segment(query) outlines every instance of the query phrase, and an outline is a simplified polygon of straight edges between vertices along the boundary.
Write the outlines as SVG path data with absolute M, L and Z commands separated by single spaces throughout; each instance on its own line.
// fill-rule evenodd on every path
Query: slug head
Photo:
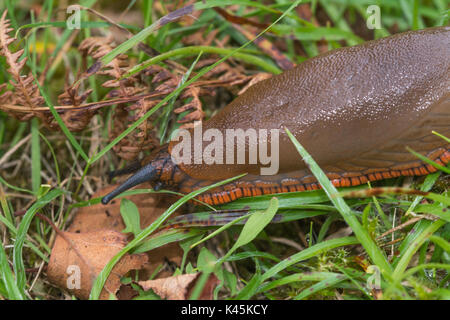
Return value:
M 144 182 L 150 182 L 154 190 L 158 190 L 165 186 L 174 185 L 172 180 L 174 176 L 178 176 L 173 171 L 179 172 L 178 167 L 173 163 L 169 154 L 167 151 L 167 145 L 164 145 L 157 151 L 148 158 L 143 161 L 144 165 L 137 164 L 133 164 L 127 168 L 118 171 L 118 174 L 136 172 L 119 186 L 101 199 L 102 204 L 107 204 L 115 197 L 125 191 Z

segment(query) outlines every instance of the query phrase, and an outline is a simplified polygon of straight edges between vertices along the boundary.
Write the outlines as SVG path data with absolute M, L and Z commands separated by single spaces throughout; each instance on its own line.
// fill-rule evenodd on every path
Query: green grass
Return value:
M 38 119 L 22 123 L 0 111 L 0 159 L 11 150 L 7 160 L 8 168 L 0 171 L 0 233 L 2 244 L 0 251 L 0 299 L 42 299 L 46 297 L 59 298 L 62 291 L 45 284 L 45 275 L 24 272 L 28 268 L 34 268 L 49 260 L 49 245 L 54 237 L 54 231 L 44 222 L 33 218 L 37 212 L 44 213 L 63 230 L 77 208 L 99 203 L 88 191 L 106 183 L 97 179 L 120 164 L 111 149 L 153 115 L 166 111 L 154 125 L 168 137 L 175 127 L 168 124 L 169 111 L 182 90 L 221 63 L 230 59 L 254 72 L 281 73 L 276 62 L 235 29 L 211 8 L 231 5 L 240 6 L 239 15 L 260 21 L 269 17 L 272 25 L 259 33 L 273 43 L 277 40 L 283 44 L 287 58 L 296 63 L 318 54 L 320 40 L 325 38 L 329 49 L 357 44 L 366 41 L 353 30 L 359 19 L 367 19 L 366 7 L 374 1 L 314 0 L 313 11 L 327 15 L 333 26 L 319 26 L 301 19 L 293 9 L 297 3 L 275 2 L 271 5 L 263 5 L 259 2 L 236 0 L 195 2 L 194 10 L 204 10 L 204 14 L 189 27 L 174 21 L 161 28 L 158 23 L 163 15 L 148 10 L 156 1 L 137 1 L 130 9 L 141 13 L 145 27 L 121 24 L 135 35 L 118 46 L 101 60 L 105 64 L 124 52 L 137 61 L 125 78 L 152 64 L 166 65 L 168 59 L 181 64 L 188 70 L 180 86 L 110 142 L 106 140 L 111 108 L 96 116 L 97 126 L 89 127 L 80 133 L 71 132 L 54 107 L 62 86 L 66 68 L 77 74 L 81 54 L 73 47 L 66 52 L 66 58 L 74 64 L 65 65 L 63 60 L 51 66 L 47 77 L 41 86 L 37 80 L 53 57 L 57 56 L 74 31 L 64 28 L 64 21 L 56 21 L 57 1 L 43 0 L 40 16 L 32 16 L 26 7 L 7 0 L 0 4 L 0 10 L 8 9 L 12 25 L 17 30 L 19 47 L 34 48 L 40 42 L 44 49 L 53 43 L 55 49 L 49 54 L 40 55 L 36 50 L 26 50 L 27 68 L 34 76 L 40 92 L 62 131 L 55 133 L 44 128 Z M 178 242 L 184 251 L 182 264 L 175 273 L 203 272 L 190 298 L 198 297 L 208 276 L 213 272 L 221 282 L 214 294 L 215 299 L 335 299 L 338 292 L 345 299 L 374 299 L 368 285 L 371 275 L 360 260 L 380 271 L 380 284 L 384 299 L 449 299 L 449 253 L 450 226 L 448 185 L 439 180 L 439 172 L 414 181 L 414 188 L 430 192 L 426 197 L 395 193 L 388 187 L 401 185 L 402 179 L 379 182 L 377 186 L 385 187 L 385 193 L 376 197 L 361 194 L 356 198 L 348 198 L 349 189 L 336 189 L 298 141 L 292 139 L 302 159 L 306 161 L 324 190 L 279 195 L 244 198 L 217 208 L 229 212 L 216 214 L 211 208 L 198 206 L 193 219 L 182 220 L 190 230 L 174 229 L 157 233 L 159 227 L 170 222 L 170 215 L 193 197 L 213 186 L 207 187 L 180 198 L 149 226 L 141 231 L 136 205 L 122 199 L 121 210 L 128 231 L 135 237 L 108 263 L 96 280 L 90 298 L 97 299 L 109 273 L 124 254 L 147 252 L 169 243 Z M 448 24 L 447 3 L 443 0 L 427 1 L 400 1 L 380 0 L 382 29 L 374 31 L 374 38 L 388 36 L 395 26 L 402 31 Z M 217 38 L 230 37 L 231 47 L 221 48 L 214 46 L 183 46 L 181 39 L 206 27 L 219 30 Z M 85 13 L 81 31 L 75 38 L 78 43 L 97 29 L 107 33 L 109 24 Z M 379 235 L 418 215 L 426 217 L 381 239 Z M 101 97 L 106 93 L 99 78 L 91 78 L 87 83 L 94 91 L 92 97 Z M 158 49 L 160 54 L 151 58 L 135 49 L 139 41 Z M 221 58 L 212 65 L 193 71 L 199 60 L 215 54 Z M 83 0 L 80 5 L 102 11 L 103 1 Z M 9 81 L 4 59 L 0 59 L 0 84 Z M 352 236 L 326 237 L 347 226 L 351 228 Z M 213 215 L 220 225 L 216 227 L 201 227 L 202 222 Z M 299 44 L 307 56 L 300 56 L 294 51 Z M 239 215 L 228 213 L 242 208 L 250 208 Z M 130 191 L 126 194 L 154 192 L 143 189 Z M 448 167 L 436 166 L 444 174 L 450 172 Z M 12 214 L 22 210 L 26 212 L 20 219 Z M 214 243 L 221 250 L 212 250 L 208 243 Z M 39 284 L 39 290 L 31 286 L 36 280 Z M 366 190 L 367 185 L 349 190 Z M 142 293 L 138 299 L 150 297 Z M 398 242 L 387 245 L 393 239 Z M 52 32 L 59 27 L 60 33 Z

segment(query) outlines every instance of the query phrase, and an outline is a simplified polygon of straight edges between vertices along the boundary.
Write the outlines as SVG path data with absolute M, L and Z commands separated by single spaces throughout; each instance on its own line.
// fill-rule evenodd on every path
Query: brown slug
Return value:
M 180 141 L 173 141 L 162 147 L 141 165 L 140 169 L 119 187 L 102 199 L 104 205 L 120 193 L 148 180 L 156 190 L 163 187 L 186 193 L 224 179 L 247 173 L 243 178 L 199 195 L 198 199 L 209 204 L 222 204 L 242 197 L 318 189 L 319 185 L 297 152 L 284 130 L 288 128 L 322 168 L 334 185 L 340 187 L 359 185 L 367 182 L 401 176 L 423 175 L 436 171 L 435 167 L 425 163 L 406 150 L 406 145 L 443 166 L 450 161 L 450 144 L 433 134 L 434 130 L 446 136 L 450 136 L 450 27 L 438 27 L 423 30 L 407 32 L 355 46 L 334 50 L 308 60 L 281 74 L 255 84 L 201 126 L 203 131 L 214 128 L 224 133 L 228 129 L 279 129 L 279 172 L 275 175 L 260 175 L 261 163 L 249 164 L 209 164 L 203 163 L 177 164 L 173 161 L 172 152 Z M 245 143 L 247 155 L 252 143 L 250 139 Z M 203 141 L 204 147 L 209 143 Z

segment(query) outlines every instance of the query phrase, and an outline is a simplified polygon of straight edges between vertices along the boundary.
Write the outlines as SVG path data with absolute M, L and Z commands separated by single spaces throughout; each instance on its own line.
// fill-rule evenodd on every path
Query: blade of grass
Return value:
M 61 181 L 61 177 L 58 163 L 55 151 L 54 150 L 54 149 L 47 138 L 41 133 L 39 133 L 40 136 L 44 141 L 47 145 L 52 155 L 53 160 L 54 162 L 55 170 L 58 186 L 60 185 Z
M 298 273 L 292 274 L 270 282 L 265 283 L 258 288 L 258 292 L 268 291 L 277 287 L 292 283 L 303 281 L 321 281 L 326 279 L 332 276 L 338 275 L 337 273 L 329 272 L 310 272 L 308 273 Z
M 125 198 L 120 201 L 120 210 L 121 216 L 126 228 L 121 231 L 123 233 L 131 233 L 135 236 L 141 232 L 140 223 L 140 219 L 139 210 L 135 203 L 128 199 Z
M 402 275 L 410 263 L 413 256 L 416 252 L 429 237 L 447 222 L 443 220 L 439 220 L 432 223 L 419 234 L 412 242 L 407 248 L 400 258 L 392 274 L 392 278 L 395 280 L 401 279 Z
M 161 145 L 167 142 L 166 139 L 167 130 L 168 126 L 169 118 L 172 112 L 174 103 L 178 97 L 176 94 L 168 104 L 163 113 L 159 131 L 160 133 L 160 143 Z M 187 72 L 185 73 L 177 86 L 179 86 L 183 85 L 190 76 L 194 68 L 198 62 L 204 51 L 200 51 L 198 54 L 196 59 L 191 65 Z
M 433 235 L 428 238 L 437 245 L 439 246 L 447 252 L 450 252 L 450 242 L 446 241 L 444 238 L 437 236 Z
M 250 242 L 257 237 L 257 236 L 272 220 L 276 213 L 278 209 L 278 199 L 275 197 L 273 197 L 268 208 L 264 211 L 257 211 L 251 214 L 244 226 L 238 238 L 230 250 L 220 259 L 216 262 L 219 264 L 226 260 L 236 249 Z
M 12 215 L 11 212 L 7 198 L 1 185 L 0 186 L 0 205 L 2 209 L 2 211 L 0 211 L 0 218 L 3 218 L 7 223 L 9 229 L 11 225 L 14 229 L 14 220 Z
M 431 221 L 425 219 L 421 219 L 416 223 L 401 243 L 397 250 L 398 250 L 398 255 L 393 258 L 392 265 L 395 268 L 400 260 L 401 256 L 405 253 L 412 244 L 417 237 L 427 228 L 428 228 L 431 223 Z
M 412 30 L 418 30 L 419 28 L 419 18 L 420 20 L 419 11 L 419 0 L 414 0 L 412 14 L 413 17 L 412 22 Z
M 321 227 L 317 238 L 317 243 L 320 243 L 325 237 L 326 233 L 327 233 L 332 222 L 333 222 L 336 220 L 336 216 L 334 215 L 329 215 Z
M 311 156 L 301 145 L 287 128 L 285 130 L 291 140 L 294 144 L 297 150 L 328 196 L 346 222 L 351 228 L 357 238 L 365 249 L 372 261 L 374 263 L 379 267 L 381 272 L 384 276 L 389 277 L 392 272 L 392 269 L 387 260 L 384 254 L 376 244 L 365 229 L 361 225 L 350 208 L 348 206 L 322 170 L 312 158 Z
M 358 240 L 354 237 L 343 237 L 325 241 L 318 243 L 295 254 L 285 259 L 271 268 L 262 275 L 262 279 L 263 281 L 275 275 L 281 271 L 292 265 L 315 256 L 319 254 L 330 250 L 335 248 L 344 246 L 351 245 L 359 244 Z
M 31 122 L 31 135 L 32 133 L 31 140 L 31 172 L 32 192 L 36 195 L 38 191 L 41 184 L 41 152 L 39 134 L 39 121 L 37 118 L 33 118 Z
M 388 218 L 382 209 L 379 203 L 377 198 L 374 196 L 372 197 L 373 203 L 374 203 L 378 213 L 381 218 L 383 222 L 385 227 L 388 229 L 390 228 L 391 224 Z
M 422 191 L 427 192 L 432 188 L 434 184 L 437 180 L 440 174 L 438 171 L 434 173 L 426 176 L 425 180 L 420 187 L 421 192 Z M 405 214 L 405 216 L 409 215 L 415 208 L 420 202 L 423 198 L 423 196 L 416 196 L 416 197 L 409 207 Z
M 247 284 L 238 294 L 233 300 L 249 300 L 256 292 L 260 283 L 262 282 L 261 277 L 261 275 L 258 271 L 251 279 Z
M 237 49 L 235 48 L 221 48 L 209 46 L 189 46 L 187 47 L 179 48 L 168 51 L 145 61 L 142 63 L 135 66 L 128 71 L 122 78 L 126 78 L 147 68 L 150 66 L 158 63 L 175 56 L 181 56 L 185 57 L 188 56 L 197 55 L 202 52 L 205 53 L 211 53 L 223 55 L 227 55 L 231 53 Z M 233 58 L 252 64 L 261 68 L 268 72 L 275 74 L 281 73 L 280 69 L 274 65 L 269 63 L 264 60 L 249 54 L 237 52 L 233 53 Z
M 39 188 L 41 184 L 41 161 L 40 157 L 41 155 L 39 135 L 39 121 L 36 117 L 31 120 L 31 173 L 32 191 L 37 195 Z M 29 43 L 27 40 L 26 53 L 28 57 L 27 63 L 30 67 L 33 74 L 36 74 L 37 55 L 36 51 L 36 32 L 32 31 Z M 34 11 L 31 11 L 31 19 L 34 23 Z M 31 46 L 33 49 L 31 57 L 29 51 Z
M 179 230 L 170 230 L 166 232 L 163 232 L 157 236 L 149 239 L 143 242 L 134 249 L 132 253 L 143 253 L 154 249 L 162 246 L 169 243 L 174 242 L 178 242 L 190 238 L 194 237 L 198 235 L 206 232 L 205 230 L 193 229 L 187 231 L 184 229 Z
M 409 151 L 409 152 L 413 154 L 417 157 L 424 162 L 429 164 L 438 169 L 448 174 L 450 174 L 450 169 L 435 162 L 408 147 L 405 148 Z
M 347 279 L 346 278 L 345 276 L 341 274 L 333 274 L 308 288 L 304 290 L 293 299 L 296 300 L 300 300 L 304 299 L 309 296 L 327 288 L 331 287 L 340 282 Z
M 443 135 L 435 131 L 432 131 L 432 133 L 443 139 L 448 143 L 450 143 L 450 139 Z
M 328 202 L 330 201 L 326 193 L 322 190 L 315 190 L 313 191 L 294 192 L 277 194 L 275 196 L 279 199 L 279 209 L 302 208 L 306 205 Z M 263 195 L 265 196 L 259 196 L 242 198 L 219 207 L 222 209 L 240 209 L 246 207 L 253 209 L 266 209 L 271 198 L 275 195 Z M 366 189 L 366 186 L 359 186 L 354 188 L 350 187 L 344 189 L 353 191 Z M 336 210 L 334 206 L 332 210 Z
M 200 1 L 174 11 L 156 21 L 148 27 L 144 29 L 134 36 L 118 46 L 100 60 L 102 65 L 106 65 L 112 61 L 116 56 L 127 51 L 139 43 L 144 41 L 149 35 L 159 28 L 172 21 L 176 21 L 178 18 L 191 13 L 195 11 L 213 8 L 239 4 L 267 9 L 266 6 L 260 3 L 252 1 L 232 0 L 211 0 L 199 2 Z M 303 0 L 297 0 L 270 26 L 262 33 L 264 33 L 285 16 Z
M 403 281 L 402 280 L 407 278 L 424 269 L 439 269 L 450 270 L 450 264 L 438 263 L 426 263 L 411 268 L 404 272 L 399 279 L 399 281 Z
M 26 277 L 24 264 L 22 256 L 23 247 L 28 230 L 35 213 L 42 208 L 51 201 L 56 198 L 63 194 L 63 191 L 59 189 L 53 189 L 41 198 L 40 198 L 28 209 L 23 218 L 21 222 L 17 231 L 16 240 L 14 246 L 13 260 L 14 270 L 17 280 L 17 284 L 20 291 L 24 296 L 25 293 Z
M 36 75 L 34 73 L 33 75 L 35 82 L 35 83 L 38 87 L 42 96 L 44 99 L 51 112 L 61 129 L 66 136 L 69 141 L 72 145 L 78 152 L 86 162 L 89 162 L 89 158 L 82 148 L 73 135 L 67 127 L 61 117 L 56 110 L 49 97 L 43 88 L 36 79 L 37 79 Z
M 244 259 L 253 258 L 257 257 L 262 258 L 269 259 L 277 262 L 281 262 L 279 258 L 271 254 L 266 252 L 254 251 L 245 251 L 229 256 L 226 260 L 227 262 L 236 261 Z
M 238 223 L 243 220 L 248 218 L 251 214 L 247 214 L 237 218 L 224 225 L 197 242 L 191 245 L 191 249 L 208 240 L 227 229 L 233 225 Z
M 2 212 L 0 209 L 0 223 L 2 223 L 8 228 L 8 232 L 10 233 L 13 238 L 15 238 L 17 233 L 17 229 L 15 225 L 14 224 L 14 220 L 10 211 L 10 209 L 6 197 L 3 192 L 3 190 L 0 186 L 0 203 L 2 210 Z M 45 261 L 47 261 L 48 260 L 46 256 L 31 242 L 27 239 L 25 242 L 27 246 L 31 248 L 39 257 Z M 3 213 L 4 215 L 1 214 Z
M 55 28 L 67 28 L 67 21 L 48 21 L 46 22 L 37 22 L 23 25 L 16 29 L 16 38 L 22 29 L 34 29 L 54 27 Z M 99 21 L 80 21 L 80 29 L 88 29 L 107 28 L 113 25 L 109 22 Z M 118 25 L 131 30 L 141 30 L 136 26 L 118 23 Z
M 377 190 L 377 195 L 382 195 L 397 194 L 402 195 L 411 194 L 415 195 L 419 194 L 426 198 L 434 201 L 439 202 L 447 206 L 450 206 L 450 197 L 431 192 L 423 192 L 413 189 L 397 187 L 378 187 Z M 340 193 L 340 196 L 356 197 L 365 195 L 365 191 L 345 191 Z
M 12 271 L 9 266 L 8 259 L 2 242 L 0 239 L 0 275 L 8 295 L 8 296 L 4 297 L 11 300 L 24 300 L 24 295 L 17 285 Z
M 189 298 L 189 300 L 198 300 L 211 274 L 212 273 L 202 272 L 198 280 L 197 280 L 191 295 Z

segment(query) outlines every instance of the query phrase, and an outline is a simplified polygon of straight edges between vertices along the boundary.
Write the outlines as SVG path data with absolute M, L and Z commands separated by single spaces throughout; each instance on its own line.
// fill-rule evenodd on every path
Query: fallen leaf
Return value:
M 120 212 L 120 198 L 112 200 L 109 204 L 105 205 L 100 203 L 85 207 L 80 208 L 68 229 L 71 232 L 81 233 L 101 230 L 105 229 L 109 230 L 122 231 L 125 227 Z M 162 214 L 170 205 L 174 198 L 162 194 L 150 193 L 142 194 L 123 197 L 134 202 L 139 209 L 141 225 L 142 230 Z M 118 183 L 107 187 L 96 192 L 92 197 L 94 198 L 103 196 L 110 192 L 118 186 Z M 146 183 L 139 188 L 151 188 L 150 184 Z
M 214 290 L 219 283 L 220 283 L 219 279 L 214 275 L 216 274 L 211 274 L 208 279 L 198 299 L 199 300 L 212 300 L 213 298 L 213 294 Z
M 144 291 L 152 290 L 163 299 L 172 300 L 188 300 L 201 273 L 197 273 L 193 274 L 186 274 L 154 280 L 140 281 L 137 283 L 142 287 Z M 212 300 L 214 288 L 218 285 L 219 281 L 215 275 L 211 274 L 207 281 L 199 298 L 199 300 Z
M 139 293 L 137 290 L 133 289 L 131 285 L 122 285 L 116 295 L 119 301 L 120 300 L 130 300 L 139 295 Z
M 190 287 L 198 277 L 199 273 L 194 274 L 185 274 L 172 277 L 165 278 L 153 280 L 143 281 L 139 281 L 138 284 L 142 287 L 144 291 L 152 290 L 163 299 L 174 300 L 183 300 L 187 299 L 187 294 Z
M 107 263 L 127 244 L 126 236 L 118 232 L 110 230 L 81 233 L 63 232 L 57 235 L 48 266 L 47 273 L 49 281 L 58 286 L 65 289 L 80 299 L 88 299 L 92 286 L 94 280 Z M 120 278 L 131 270 L 140 269 L 149 260 L 145 254 L 138 254 L 132 255 L 126 254 L 115 266 L 110 274 L 100 295 L 100 299 L 108 299 L 110 294 L 115 294 L 121 286 Z
M 68 227 L 68 231 L 76 233 L 83 233 L 104 230 L 114 230 L 120 233 L 125 227 L 120 211 L 120 199 L 114 199 L 108 205 L 98 204 L 81 208 L 76 214 L 71 225 Z M 178 243 L 170 243 L 161 247 L 154 249 L 147 253 L 148 261 L 139 272 L 139 276 L 143 279 L 149 279 L 158 267 L 163 266 L 158 273 L 158 277 L 170 276 L 174 271 L 176 267 L 180 265 L 183 253 Z M 134 202 L 139 209 L 141 229 L 143 229 L 149 225 L 156 219 L 175 201 L 175 197 L 162 194 L 152 194 L 148 193 L 123 197 Z M 107 194 L 119 185 L 115 184 L 107 187 L 96 192 L 92 197 L 100 197 Z M 150 184 L 145 183 L 139 188 L 151 188 Z

